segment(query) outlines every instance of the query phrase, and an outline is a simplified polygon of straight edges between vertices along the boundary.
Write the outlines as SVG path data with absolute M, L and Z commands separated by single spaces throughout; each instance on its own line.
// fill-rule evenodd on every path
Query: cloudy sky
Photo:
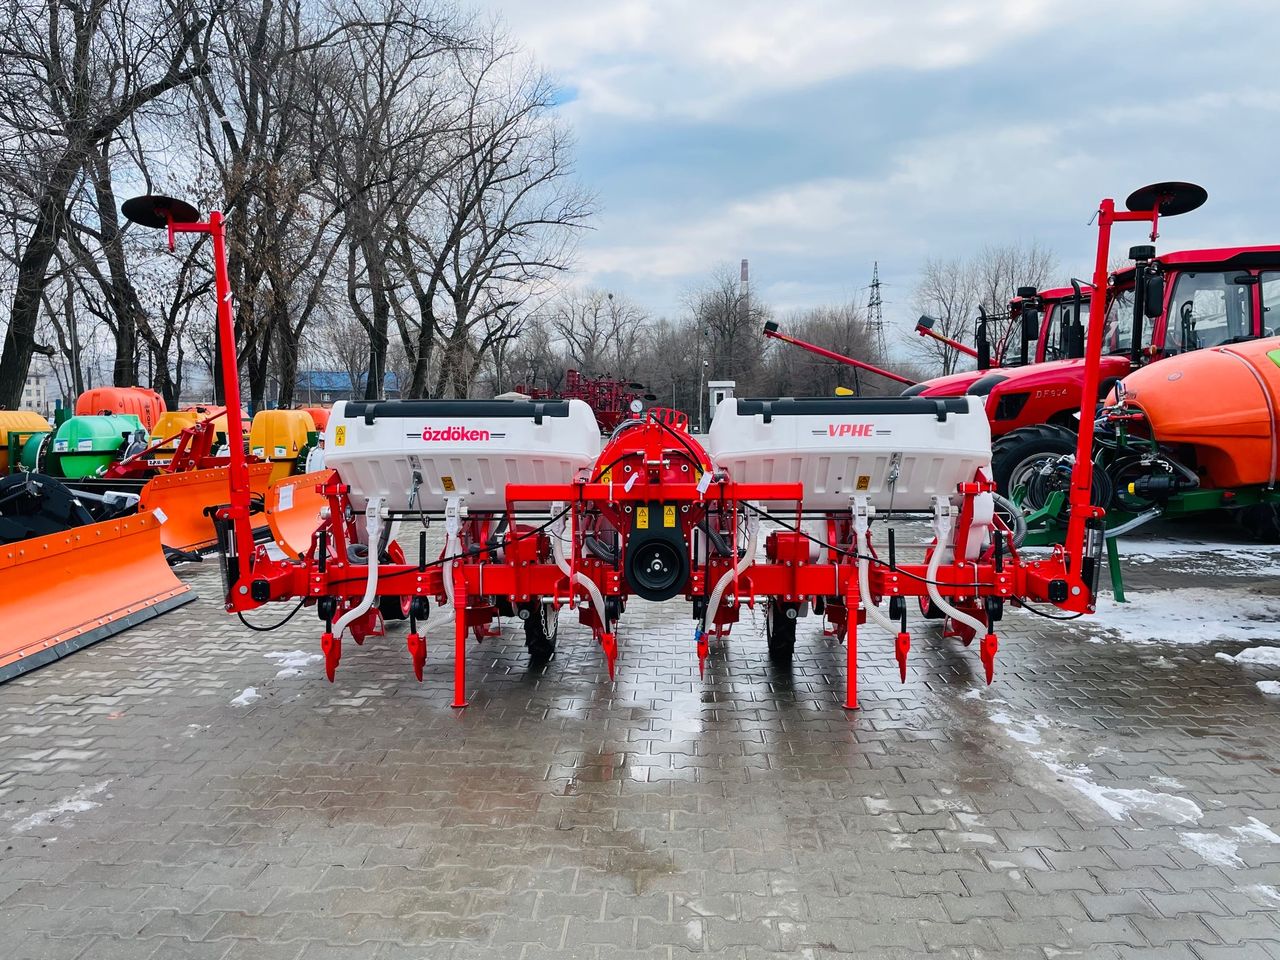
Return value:
M 581 179 L 599 197 L 601 213 L 580 248 L 579 281 L 627 293 L 656 312 L 676 314 L 685 293 L 718 266 L 750 258 L 755 290 L 779 311 L 866 296 L 873 261 L 878 260 L 890 319 L 910 317 L 914 279 L 925 257 L 963 255 L 985 243 L 1038 239 L 1057 252 L 1063 275 L 1087 271 L 1094 234 L 1086 225 L 1098 201 L 1155 180 L 1186 179 L 1203 183 L 1211 198 L 1202 210 L 1166 224 L 1160 249 L 1275 241 L 1280 137 L 1280 5 L 1273 0 L 1127 0 L 767 0 L 488 0 L 491 8 L 564 88 L 563 114 L 576 131 Z

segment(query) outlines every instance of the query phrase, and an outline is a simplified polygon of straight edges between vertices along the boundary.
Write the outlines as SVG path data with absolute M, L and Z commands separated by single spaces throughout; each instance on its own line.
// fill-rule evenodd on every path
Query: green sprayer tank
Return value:
M 71 417 L 60 426 L 54 436 L 50 452 L 50 473 L 69 479 L 91 478 L 113 461 L 133 433 L 144 429 L 139 418 L 134 415 L 109 414 L 103 415 Z

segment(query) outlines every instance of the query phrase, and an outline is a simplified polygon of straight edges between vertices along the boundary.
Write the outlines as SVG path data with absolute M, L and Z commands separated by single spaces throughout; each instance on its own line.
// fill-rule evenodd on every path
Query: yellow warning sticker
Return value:
M 612 482 L 611 479 L 611 468 L 607 468 L 599 475 L 599 482 L 607 484 Z
M 649 529 L 649 508 L 644 506 L 636 507 L 636 525 L 637 529 Z
M 664 505 L 663 510 L 663 525 L 667 528 L 674 528 L 676 524 L 676 507 L 673 505 Z
M 455 484 L 451 476 L 441 476 L 441 483 L 442 487 L 445 492 L 455 492 Z
M 868 491 L 870 487 L 871 476 L 867 475 L 858 475 L 856 483 L 856 491 Z
M 342 446 L 345 444 L 346 432 L 346 428 L 344 425 L 336 426 L 334 440 L 336 446 Z

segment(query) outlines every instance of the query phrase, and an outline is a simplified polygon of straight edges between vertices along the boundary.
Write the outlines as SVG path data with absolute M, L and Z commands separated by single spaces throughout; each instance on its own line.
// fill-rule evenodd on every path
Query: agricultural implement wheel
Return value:
M 392 595 L 378 597 L 378 608 L 384 622 L 406 620 L 409 616 L 412 599 L 411 595 L 396 596 Z M 403 549 L 398 542 L 392 541 L 388 546 L 385 552 L 384 562 L 402 564 L 406 562 Z
M 766 639 L 770 660 L 777 665 L 789 665 L 793 659 L 796 636 L 797 617 L 793 606 L 772 601 L 766 603 Z
M 1235 512 L 1235 520 L 1256 540 L 1266 543 L 1280 543 L 1280 504 L 1268 503 L 1261 503 L 1241 508 Z
M 558 611 L 552 604 L 540 603 L 533 604 L 528 618 L 524 620 L 525 641 L 532 665 L 543 665 L 554 656 L 558 631 Z

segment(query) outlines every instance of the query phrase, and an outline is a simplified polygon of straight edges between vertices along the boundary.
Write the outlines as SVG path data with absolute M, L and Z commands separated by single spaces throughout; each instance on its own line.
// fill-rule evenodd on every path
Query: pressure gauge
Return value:
M 635 414 L 640 414 L 643 410 L 644 407 L 642 399 L 636 398 L 629 403 L 630 411 Z

